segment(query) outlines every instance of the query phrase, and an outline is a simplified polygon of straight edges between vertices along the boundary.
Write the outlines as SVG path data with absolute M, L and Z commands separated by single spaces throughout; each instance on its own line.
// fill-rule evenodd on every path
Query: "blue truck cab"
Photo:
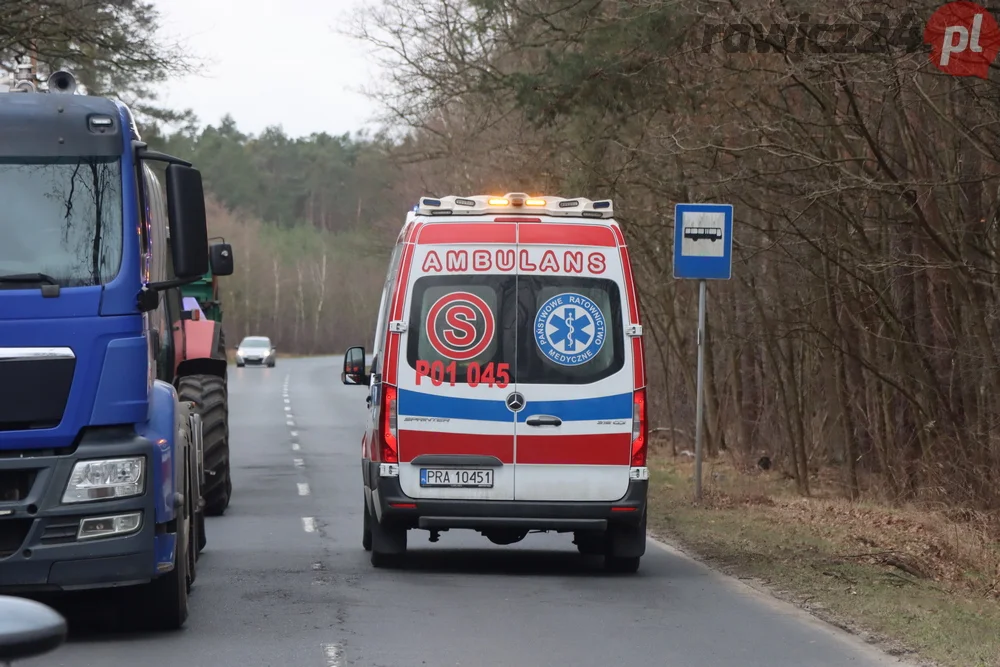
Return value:
M 47 92 L 28 79 L 0 94 L 0 275 L 0 593 L 28 594 L 120 587 L 133 614 L 155 628 L 172 629 L 184 625 L 198 553 L 205 544 L 202 495 L 201 421 L 191 404 L 180 401 L 171 376 L 175 368 L 169 353 L 178 313 L 171 316 L 170 302 L 179 302 L 179 287 L 204 275 L 210 267 L 202 177 L 189 163 L 150 150 L 140 140 L 131 111 L 121 102 L 76 93 L 72 76 L 61 71 L 50 77 Z M 151 165 L 165 166 L 165 190 Z

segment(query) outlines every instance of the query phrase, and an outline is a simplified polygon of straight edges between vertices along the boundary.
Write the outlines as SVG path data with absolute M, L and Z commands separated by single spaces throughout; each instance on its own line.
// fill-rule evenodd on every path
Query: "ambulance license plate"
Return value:
M 494 483 L 494 471 L 490 469 L 448 469 L 420 468 L 420 487 L 484 488 L 492 488 Z

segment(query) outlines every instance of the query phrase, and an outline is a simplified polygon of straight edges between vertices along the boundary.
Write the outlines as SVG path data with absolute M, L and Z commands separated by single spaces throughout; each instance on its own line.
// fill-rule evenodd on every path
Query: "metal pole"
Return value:
M 695 469 L 695 495 L 697 501 L 702 499 L 702 454 L 704 394 L 703 388 L 705 336 L 706 302 L 706 292 L 707 288 L 705 280 L 700 280 L 699 285 L 699 307 L 697 341 L 698 350 L 696 392 Z

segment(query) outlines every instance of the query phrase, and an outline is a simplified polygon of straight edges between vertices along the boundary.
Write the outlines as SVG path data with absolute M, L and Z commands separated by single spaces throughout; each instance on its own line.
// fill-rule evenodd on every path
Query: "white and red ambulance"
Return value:
M 425 529 L 436 542 L 441 531 L 472 528 L 496 544 L 515 544 L 532 531 L 571 532 L 581 553 L 603 556 L 607 570 L 635 573 L 645 549 L 648 474 L 645 366 L 637 296 L 624 236 L 613 218 L 612 202 L 509 194 L 502 196 L 423 198 L 408 216 L 395 247 L 380 304 L 370 373 L 362 346 L 349 349 L 345 356 L 343 382 L 369 387 L 369 420 L 362 447 L 365 510 L 363 542 L 375 567 L 389 566 L 406 551 L 408 529 Z

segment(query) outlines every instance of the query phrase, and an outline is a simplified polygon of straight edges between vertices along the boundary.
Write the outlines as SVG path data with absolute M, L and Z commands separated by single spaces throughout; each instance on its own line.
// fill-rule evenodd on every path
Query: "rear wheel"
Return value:
M 371 525 L 372 519 L 366 502 L 365 500 L 363 519 L 363 531 L 362 546 L 367 551 L 372 551 L 372 532 Z
M 638 570 L 641 557 L 645 553 L 647 517 L 644 510 L 641 520 L 635 525 L 621 524 L 609 526 L 604 564 L 607 571 L 615 573 L 634 573 Z
M 396 567 L 400 565 L 405 554 L 407 545 L 407 532 L 405 528 L 387 527 L 374 518 L 370 517 L 370 523 L 372 538 L 372 546 L 370 558 L 372 565 L 377 568 L 383 568 Z
M 625 557 L 605 556 L 605 570 L 609 572 L 616 573 L 629 574 L 637 572 L 639 568 L 641 557 Z
M 583 531 L 575 533 L 574 542 L 582 555 L 595 556 L 599 556 L 604 554 L 606 550 L 606 546 L 607 536 L 606 532 L 590 532 Z
M 221 516 L 226 510 L 229 504 L 232 491 L 230 472 L 228 437 L 228 420 L 227 391 L 224 379 L 213 375 L 193 375 L 180 378 L 178 384 L 179 400 L 195 402 L 195 412 L 201 415 L 202 422 L 206 479 L 202 491 L 205 502 L 204 514 L 211 516 Z

